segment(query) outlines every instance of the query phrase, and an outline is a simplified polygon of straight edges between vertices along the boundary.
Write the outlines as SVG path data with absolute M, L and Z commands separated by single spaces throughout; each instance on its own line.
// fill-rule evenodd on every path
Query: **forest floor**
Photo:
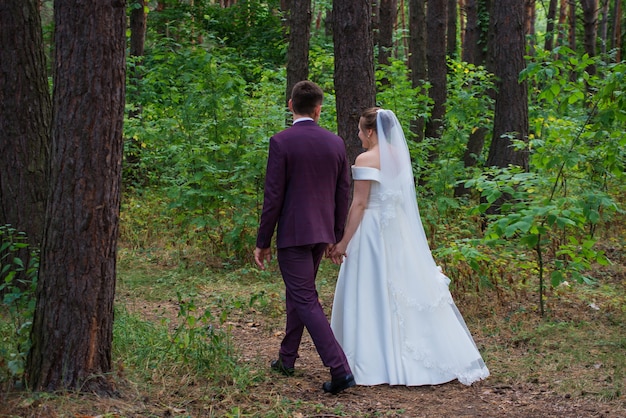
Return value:
M 218 311 L 227 308 L 228 314 L 220 326 L 228 330 L 229 340 L 237 354 L 238 362 L 249 370 L 251 376 L 242 389 L 232 382 L 225 382 L 222 389 L 186 368 L 173 366 L 155 371 L 148 380 L 118 360 L 112 377 L 120 397 L 101 397 L 94 394 L 61 393 L 35 394 L 13 390 L 0 394 L 0 417 L 71 417 L 75 418 L 170 417 L 355 417 L 598 417 L 612 418 L 626 417 L 626 267 L 621 263 L 604 272 L 605 285 L 593 291 L 577 285 L 549 296 L 546 314 L 542 319 L 533 304 L 537 296 L 528 290 L 507 298 L 493 293 L 453 294 L 492 375 L 485 380 L 466 387 L 456 381 L 437 386 L 405 387 L 383 385 L 370 387 L 356 386 L 336 396 L 323 393 L 320 385 L 330 377 L 306 332 L 294 377 L 285 377 L 270 371 L 269 364 L 276 356 L 281 339 L 283 326 L 281 282 L 273 277 L 271 282 L 232 279 L 236 276 L 246 276 L 247 271 L 239 270 L 209 281 L 187 280 L 185 271 L 147 266 L 129 273 L 122 272 L 118 285 L 116 304 L 150 324 L 169 319 L 173 324 L 180 315 L 180 303 L 172 296 L 173 288 L 194 287 L 194 298 Z M 325 266 L 320 283 L 320 298 L 324 306 L 331 306 L 335 269 Z

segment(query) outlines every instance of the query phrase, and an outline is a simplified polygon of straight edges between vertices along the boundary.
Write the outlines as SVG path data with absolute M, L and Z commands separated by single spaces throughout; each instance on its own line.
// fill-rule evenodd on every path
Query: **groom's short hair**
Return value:
M 301 115 L 312 115 L 316 107 L 322 104 L 323 100 L 323 91 L 318 85 L 308 80 L 297 82 L 294 86 L 291 93 L 292 107 L 294 112 Z

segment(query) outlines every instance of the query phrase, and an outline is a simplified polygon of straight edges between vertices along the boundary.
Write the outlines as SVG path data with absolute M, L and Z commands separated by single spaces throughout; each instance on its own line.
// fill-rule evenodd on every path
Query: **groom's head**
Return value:
M 292 90 L 291 97 L 289 102 L 290 108 L 294 114 L 310 117 L 317 121 L 319 117 L 323 100 L 323 91 L 318 85 L 310 81 L 306 80 L 295 84 Z

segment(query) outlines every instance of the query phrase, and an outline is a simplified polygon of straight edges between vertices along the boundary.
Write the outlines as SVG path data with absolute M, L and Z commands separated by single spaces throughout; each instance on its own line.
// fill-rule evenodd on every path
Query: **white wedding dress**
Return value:
M 399 188 L 385 187 L 385 165 L 391 163 L 381 148 L 381 170 L 367 167 L 352 167 L 353 180 L 371 180 L 369 203 L 359 227 L 347 247 L 347 255 L 340 269 L 332 311 L 331 325 L 337 339 L 343 348 L 357 383 L 361 385 L 375 385 L 382 384 L 416 386 L 441 384 L 456 379 L 466 385 L 489 376 L 489 372 L 463 319 L 453 301 L 448 288 L 449 280 L 441 271 L 432 257 L 421 222 L 416 204 L 412 172 L 404 175 L 412 181 Z M 403 174 L 397 172 L 403 168 L 396 164 L 392 178 L 394 185 Z

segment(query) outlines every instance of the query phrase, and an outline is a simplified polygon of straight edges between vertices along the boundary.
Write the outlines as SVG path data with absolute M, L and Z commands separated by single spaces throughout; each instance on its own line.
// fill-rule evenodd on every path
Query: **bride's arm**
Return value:
M 367 207 L 371 185 L 371 180 L 355 180 L 354 183 L 353 199 L 348 213 L 348 217 L 342 240 L 333 247 L 330 252 L 330 257 L 334 263 L 339 264 L 342 262 L 342 258 L 346 253 L 346 249 L 349 242 L 355 233 L 363 217 L 364 212 Z

